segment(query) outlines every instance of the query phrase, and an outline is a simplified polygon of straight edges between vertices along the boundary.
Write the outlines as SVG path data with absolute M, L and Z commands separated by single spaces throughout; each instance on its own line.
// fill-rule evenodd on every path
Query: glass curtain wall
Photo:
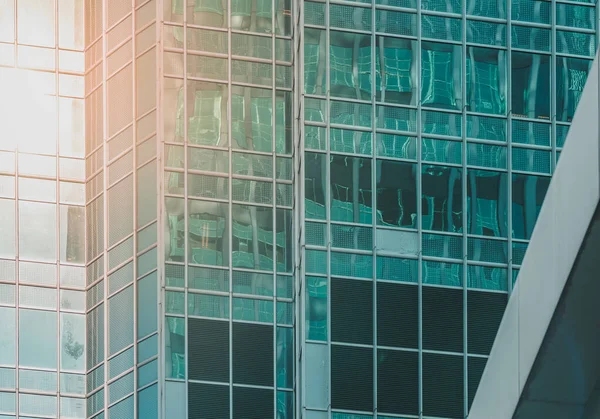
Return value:
M 386 0 L 343 2 L 314 0 L 302 2 L 303 86 L 301 137 L 303 141 L 303 231 L 304 313 L 302 375 L 304 417 L 351 419 L 410 417 L 462 418 L 467 415 L 505 307 L 596 50 L 596 5 L 591 2 L 568 3 L 531 0 L 494 1 L 484 0 Z
M 85 80 L 86 224 L 87 296 L 86 305 L 87 351 L 86 355 L 87 385 L 87 412 L 81 418 L 158 418 L 158 375 L 159 371 L 157 238 L 159 233 L 157 218 L 158 197 L 157 136 L 157 41 L 157 0 L 86 0 L 85 7 Z
M 85 263 L 84 240 L 85 227 L 84 96 L 84 29 L 82 1 L 62 1 L 2 0 L 0 5 L 0 168 L 0 416 L 4 419 L 33 416 L 54 418 L 59 416 L 84 418 L 86 414 L 85 385 Z
M 161 79 L 164 104 L 162 119 L 164 146 L 164 245 L 165 316 L 164 321 L 165 417 L 182 418 L 247 418 L 249 413 L 260 418 L 294 418 L 294 343 L 293 262 L 292 105 L 292 25 L 291 0 L 173 0 L 163 2 L 163 75 Z

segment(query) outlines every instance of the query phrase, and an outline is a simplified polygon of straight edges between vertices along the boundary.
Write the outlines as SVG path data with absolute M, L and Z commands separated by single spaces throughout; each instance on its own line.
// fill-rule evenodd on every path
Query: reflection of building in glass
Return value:
M 263 418 L 353 419 L 405 417 L 457 418 L 466 416 L 582 91 L 596 46 L 596 7 L 593 3 L 534 0 L 379 0 L 373 1 L 293 0 L 0 0 L 0 88 L 20 98 L 0 104 L 5 120 L 0 141 L 0 417 L 147 418 Z

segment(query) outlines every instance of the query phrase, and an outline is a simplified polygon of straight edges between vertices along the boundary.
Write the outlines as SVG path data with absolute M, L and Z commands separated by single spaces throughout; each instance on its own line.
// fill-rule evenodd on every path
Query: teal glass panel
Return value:
M 493 18 L 506 19 L 506 0 L 464 0 L 467 1 L 467 14 L 470 15 L 481 16 Z
M 506 112 L 506 92 L 507 88 L 506 51 L 502 50 L 468 47 L 467 52 L 467 93 L 469 110 L 480 113 L 503 114 Z
M 551 125 L 547 123 L 539 123 L 512 119 L 512 142 L 522 144 L 530 144 L 544 146 L 550 146 L 550 135 Z
M 430 233 L 423 233 L 422 238 L 422 250 L 423 256 L 428 256 L 446 258 L 461 260 L 464 258 L 463 251 L 463 244 L 462 237 L 457 235 L 434 234 Z
M 229 318 L 229 298 L 225 296 L 205 295 L 202 294 L 188 293 L 188 315 L 192 315 L 199 316 L 217 318 Z
M 138 393 L 138 415 L 140 418 L 151 419 L 158 419 L 159 415 L 158 410 L 158 388 L 156 383 Z
M 185 379 L 185 318 L 169 317 L 165 318 L 166 325 L 165 330 L 165 345 L 166 377 L 169 378 Z
M 538 118 L 549 119 L 550 111 L 550 57 L 539 54 L 517 53 L 512 53 L 512 109 L 513 115 L 531 118 Z
M 228 266 L 229 252 L 228 241 L 225 236 L 228 216 L 229 213 L 228 204 L 208 201 L 203 201 L 189 200 L 189 218 L 188 223 L 190 254 L 190 262 L 209 265 L 224 266 Z M 181 237 L 184 226 L 183 220 L 177 220 L 178 237 Z M 183 245 L 182 240 L 178 240 L 177 244 Z
M 461 41 L 462 37 L 462 24 L 461 19 L 427 15 L 422 15 L 421 19 L 422 33 L 423 38 L 430 38 L 438 40 Z M 413 23 L 413 28 L 417 25 Z
M 304 32 L 304 89 L 305 93 L 323 95 L 325 94 L 326 78 L 326 53 L 327 49 L 325 46 L 326 33 L 324 30 L 312 29 L 307 28 Z
M 558 53 L 561 53 L 593 57 L 596 51 L 596 38 L 595 34 L 565 31 L 557 31 L 557 43 L 556 48 Z
M 344 129 L 330 128 L 330 151 L 335 152 L 371 155 L 372 153 L 372 133 L 364 131 L 356 131 L 348 129 Z
M 153 273 L 139 280 L 137 289 L 138 293 L 137 300 L 137 337 L 140 338 L 149 335 L 157 330 L 157 297 L 158 293 L 157 286 L 157 275 L 155 271 Z
M 209 268 L 190 266 L 188 269 L 188 287 L 191 289 L 218 291 L 227 292 L 229 289 L 229 271 L 221 269 Z
M 412 228 L 416 228 L 417 224 L 417 166 L 413 163 L 388 161 L 386 160 L 376 160 L 377 190 L 377 202 L 376 206 L 377 212 L 377 224 Z
M 505 268 L 469 265 L 467 272 L 467 288 L 476 289 L 506 291 L 508 290 L 508 270 Z
M 327 278 L 323 277 L 306 276 L 306 297 L 307 301 L 306 308 L 306 338 L 312 340 L 327 341 Z
M 422 42 L 421 82 L 421 97 L 422 105 L 426 106 L 449 109 L 460 109 L 462 61 L 461 58 L 461 47 L 449 44 L 445 44 L 426 42 Z
M 143 387 L 148 384 L 158 379 L 158 360 L 153 361 L 148 363 L 138 368 L 138 380 L 137 384 L 138 388 Z
M 417 28 L 417 15 L 414 13 L 399 12 L 390 10 L 378 10 L 376 12 L 376 31 L 388 34 L 407 36 L 416 36 Z
M 375 75 L 376 85 L 376 100 L 385 103 L 408 104 L 416 104 L 416 81 L 412 79 L 416 69 L 416 62 L 417 52 L 416 41 L 397 38 L 385 37 L 378 36 L 376 39 Z
M 503 240 L 498 240 L 478 238 L 469 238 L 467 244 L 468 260 L 473 261 L 497 263 L 507 264 L 508 260 L 508 255 L 507 242 Z
M 330 4 L 329 9 L 329 24 L 331 28 L 355 29 L 359 30 L 370 31 L 372 30 L 372 11 L 370 7 L 367 8 L 341 5 L 335 4 Z
M 551 174 L 551 150 L 545 150 L 529 149 L 514 147 L 512 150 L 512 164 L 514 170 L 529 171 L 527 172 Z
M 473 234 L 500 237 L 508 237 L 508 176 L 506 173 L 489 171 L 468 169 L 467 174 L 468 174 L 467 185 L 468 189 L 467 204 L 467 213 L 468 233 Z
M 556 6 L 556 21 L 557 25 L 575 28 L 592 30 L 596 29 L 596 8 L 585 5 L 580 5 L 557 3 Z
M 330 169 L 331 219 L 335 221 L 343 221 L 370 224 L 372 219 L 372 210 L 371 159 L 351 158 L 343 156 L 331 156 Z
M 314 25 L 325 26 L 325 3 L 314 2 L 310 1 L 304 1 L 304 21 L 305 25 Z M 308 28 L 304 31 L 308 30 Z
M 414 259 L 404 259 L 385 256 L 377 256 L 377 279 L 382 280 L 387 280 L 405 282 L 418 283 L 418 261 Z
M 462 135 L 462 118 L 461 114 L 455 113 L 437 112 L 424 110 L 422 113 L 422 122 L 421 131 L 426 134 L 432 134 L 459 137 Z
M 458 232 L 462 232 L 462 170 L 459 168 L 440 166 L 422 165 L 422 212 L 422 223 L 423 229 L 430 230 Z
M 61 343 L 61 355 L 60 359 L 61 369 L 75 371 L 84 372 L 86 368 L 85 363 L 85 342 L 86 344 L 85 316 L 81 314 L 60 313 Z
M 274 304 L 272 300 L 257 300 L 246 298 L 232 298 L 233 320 L 239 320 L 254 321 L 266 323 L 272 323 L 274 318 Z
M 550 182 L 550 177 L 535 176 L 531 175 L 518 174 L 513 176 L 512 195 L 512 215 L 513 237 L 517 239 L 530 239 L 533 229 Z
M 497 23 L 472 20 L 467 20 L 467 42 L 490 45 L 499 46 L 503 47 L 507 46 L 506 41 L 506 25 Z
M 455 13 L 460 14 L 462 9 L 460 0 L 425 0 L 421 2 L 421 8 L 424 10 L 440 12 L 444 12 Z
M 138 343 L 138 362 L 142 362 L 152 357 L 157 355 L 158 347 L 158 335 L 155 334 L 148 338 Z
M 354 277 L 365 278 L 369 279 L 373 277 L 373 259 L 372 255 L 354 254 L 335 252 L 331 252 L 331 274 L 334 275 Z
M 307 249 L 306 252 L 306 273 L 327 274 L 327 253 L 326 251 Z
M 378 133 L 376 136 L 376 155 L 379 157 L 383 157 L 396 158 L 410 160 L 416 160 L 417 156 L 416 155 L 417 151 L 416 138 L 414 137 Z
M 277 417 L 280 419 L 294 419 L 294 393 L 290 391 L 277 391 Z
M 132 285 L 111 297 L 108 302 L 109 306 L 109 314 L 108 318 L 109 324 L 109 354 L 111 355 L 133 343 L 134 331 L 134 322 L 133 303 L 134 297 Z
M 581 97 L 592 61 L 583 59 L 561 57 L 557 57 L 556 70 L 556 112 L 558 121 L 571 122 L 575 112 L 576 107 Z
M 326 195 L 327 163 L 326 155 L 317 153 L 305 152 L 304 166 L 305 174 L 305 193 L 304 197 L 305 201 L 305 217 L 311 219 L 319 219 L 324 220 L 326 215 L 325 204 Z
M 294 328 L 277 327 L 276 335 L 277 343 L 276 361 L 277 367 L 277 387 L 292 389 L 294 386 L 294 365 L 295 361 L 294 356 Z
M 512 39 L 512 47 L 516 48 L 543 51 L 549 52 L 551 48 L 551 30 L 543 28 L 525 26 L 513 25 L 511 37 Z
M 479 166 L 492 168 L 505 169 L 507 168 L 507 148 L 503 145 L 495 145 L 476 143 L 467 143 L 467 164 L 471 166 Z
M 461 287 L 463 282 L 463 265 L 456 263 L 437 262 L 431 261 L 422 261 L 422 274 L 423 278 L 422 280 L 424 284 L 431 284 Z
M 416 110 L 407 108 L 395 107 L 378 105 L 376 113 L 377 123 L 377 128 L 415 133 L 417 129 L 417 123 Z
M 495 118 L 472 115 L 467 115 L 467 138 L 473 138 L 485 140 L 499 141 L 506 142 L 506 120 L 501 118 Z
M 460 165 L 462 162 L 462 144 L 456 141 L 435 139 L 423 138 L 421 147 L 422 157 L 423 161 L 435 163 L 447 163 Z
M 511 9 L 511 18 L 516 21 L 537 23 L 540 24 L 551 24 L 551 10 L 552 4 L 543 0 L 512 0 Z

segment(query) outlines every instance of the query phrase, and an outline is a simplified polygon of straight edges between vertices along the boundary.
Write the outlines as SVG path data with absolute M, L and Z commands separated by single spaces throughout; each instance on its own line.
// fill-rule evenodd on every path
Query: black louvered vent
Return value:
M 468 404 L 470 409 L 482 376 L 485 366 L 487 362 L 487 358 L 472 357 L 468 357 Z
M 200 419 L 229 418 L 229 385 L 222 386 L 196 383 L 189 382 L 188 387 L 188 419 Z
M 273 386 L 273 373 L 274 369 L 273 364 L 273 327 L 269 325 L 238 323 L 233 323 L 233 382 L 240 384 L 260 385 L 267 386 Z
M 422 295 L 423 301 L 422 305 L 423 313 L 422 317 L 423 327 L 423 349 L 436 350 L 454 352 L 463 352 L 463 291 L 460 289 L 454 289 L 430 287 L 424 286 L 422 290 Z
M 274 397 L 273 390 L 242 387 L 233 387 L 233 419 L 270 419 L 274 418 Z M 214 419 L 218 419 L 216 416 Z
M 495 293 L 469 290 L 467 294 L 467 307 L 468 347 L 468 352 L 476 354 L 489 354 L 507 304 L 507 294 L 501 293 Z
M 367 344 L 372 344 L 373 340 L 373 308 L 372 291 L 373 283 L 368 281 L 362 281 L 336 278 L 332 278 L 331 305 L 331 316 L 332 340 L 337 342 Z
M 388 413 L 414 415 L 418 415 L 419 399 L 418 391 L 419 385 L 418 352 L 384 350 L 380 349 L 377 354 L 378 364 L 378 385 L 377 389 L 378 411 L 384 413 Z
M 188 321 L 188 370 L 190 379 L 221 382 L 229 382 L 229 322 L 211 320 L 197 319 L 190 318 Z
M 331 355 L 332 407 L 338 409 L 365 411 L 373 411 L 373 350 L 369 348 L 340 346 L 338 345 L 331 345 Z
M 418 286 L 402 285 L 387 283 L 377 283 L 377 333 L 378 345 L 395 347 L 418 348 Z
M 423 355 L 423 414 L 426 416 L 431 416 L 451 418 L 464 418 L 464 394 L 463 357 L 459 356 L 425 353 Z

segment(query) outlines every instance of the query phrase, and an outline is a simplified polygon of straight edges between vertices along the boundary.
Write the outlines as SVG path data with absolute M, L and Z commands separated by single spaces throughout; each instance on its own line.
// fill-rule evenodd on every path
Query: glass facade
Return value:
M 473 398 L 596 51 L 597 6 L 594 1 L 496 0 L 0 0 L 0 365 L 0 419 L 34 418 L 325 419 L 464 418 Z
M 443 0 L 306 1 L 300 2 L 302 42 L 298 62 L 303 72 L 299 133 L 303 174 L 299 201 L 302 231 L 300 235 L 303 326 L 298 328 L 302 354 L 299 371 L 305 417 L 348 419 L 407 417 L 464 418 L 467 414 L 559 155 L 596 50 L 596 2 Z

